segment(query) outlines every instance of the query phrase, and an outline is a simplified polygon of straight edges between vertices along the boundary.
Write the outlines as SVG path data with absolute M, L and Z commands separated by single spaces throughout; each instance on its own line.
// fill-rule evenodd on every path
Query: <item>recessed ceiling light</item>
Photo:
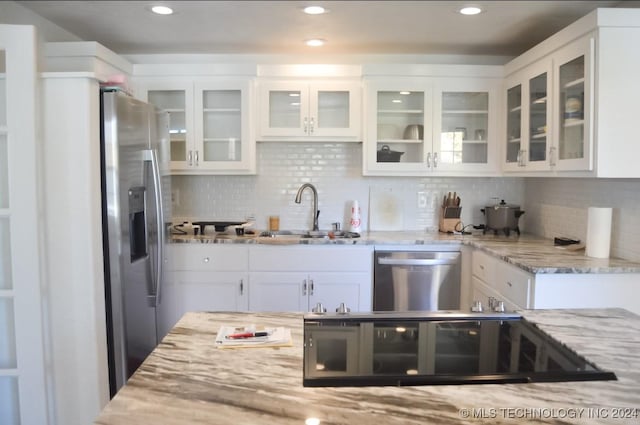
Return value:
M 409 95 L 412 94 L 408 91 L 400 91 L 399 94 L 402 95 Z
M 392 103 L 402 103 L 402 100 L 398 99 L 392 99 Z
M 325 40 L 321 39 L 308 39 L 310 40 L 306 40 L 305 42 L 307 46 L 316 47 L 322 46 L 325 44 Z
M 315 5 L 311 5 L 313 6 L 308 6 L 303 9 L 303 12 L 307 14 L 313 15 L 317 15 L 326 13 L 327 11 L 324 7 Z
M 165 6 L 153 6 L 151 9 L 154 13 L 162 15 L 168 15 L 173 14 L 173 10 L 169 7 Z
M 482 8 L 475 6 L 468 6 L 461 8 L 459 11 L 460 14 L 467 15 L 474 15 L 478 14 L 482 12 Z

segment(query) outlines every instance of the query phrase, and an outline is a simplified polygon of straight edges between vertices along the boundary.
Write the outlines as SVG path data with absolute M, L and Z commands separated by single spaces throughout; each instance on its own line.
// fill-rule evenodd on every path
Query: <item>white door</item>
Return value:
M 39 235 L 43 234 L 39 214 L 37 154 L 37 129 L 38 123 L 36 102 L 38 89 L 36 61 L 36 39 L 35 28 L 30 26 L 0 25 L 0 423 L 14 425 L 38 425 L 51 423 L 48 417 L 44 363 L 43 317 L 41 300 L 42 274 Z

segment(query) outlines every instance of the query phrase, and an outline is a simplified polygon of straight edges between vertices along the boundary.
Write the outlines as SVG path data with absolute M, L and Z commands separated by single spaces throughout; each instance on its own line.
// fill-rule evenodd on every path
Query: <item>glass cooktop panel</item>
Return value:
M 453 318 L 419 318 L 343 317 L 305 317 L 304 386 L 424 385 L 429 384 L 501 383 L 601 380 L 617 379 L 612 372 L 600 370 L 593 364 L 525 319 L 514 315 L 504 318 L 469 317 Z

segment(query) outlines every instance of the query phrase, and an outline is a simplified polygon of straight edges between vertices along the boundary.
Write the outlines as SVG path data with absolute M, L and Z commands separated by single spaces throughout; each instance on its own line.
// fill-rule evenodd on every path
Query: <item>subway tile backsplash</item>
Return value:
M 350 204 L 354 199 L 359 202 L 362 213 L 362 229 L 367 231 L 369 222 L 369 192 L 371 188 L 393 191 L 400 200 L 404 230 L 437 231 L 440 205 L 443 197 L 448 191 L 457 192 L 462 200 L 462 219 L 465 224 L 483 224 L 484 218 L 481 209 L 495 197 L 521 205 L 524 198 L 524 178 L 382 177 L 362 177 L 362 145 L 358 143 L 268 143 L 257 144 L 257 176 L 175 176 L 172 183 L 174 194 L 173 221 L 192 220 L 235 220 L 255 216 L 258 229 L 266 229 L 269 215 L 280 215 L 280 229 L 302 230 L 311 229 L 311 192 L 306 190 L 301 204 L 295 204 L 294 199 L 298 189 L 304 183 L 312 183 L 318 190 L 320 216 L 319 223 L 321 229 L 331 229 L 331 223 L 340 222 L 344 229 L 348 225 Z M 520 221 L 522 230 L 526 229 L 526 214 Z M 419 203 L 419 193 L 424 202 Z
M 257 176 L 175 176 L 172 183 L 174 194 L 173 221 L 192 220 L 241 220 L 253 215 L 258 229 L 266 229 L 269 215 L 280 215 L 280 229 L 303 230 L 312 228 L 310 191 L 306 191 L 301 204 L 294 204 L 295 193 L 303 183 L 310 182 L 318 189 L 320 214 L 319 221 L 320 229 L 330 229 L 333 222 L 340 222 L 345 229 L 349 219 L 349 208 L 351 201 L 358 200 L 362 211 L 363 231 L 368 229 L 369 208 L 368 201 L 370 188 L 391 190 L 400 198 L 404 230 L 437 231 L 439 209 L 443 196 L 449 191 L 456 191 L 462 198 L 462 221 L 466 224 L 483 224 L 484 217 L 480 209 L 492 202 L 492 198 L 496 197 L 521 206 L 525 212 L 519 223 L 522 231 L 546 237 L 565 236 L 584 240 L 586 236 L 587 207 L 592 206 L 609 206 L 614 208 L 611 255 L 640 262 L 640 191 L 640 180 L 566 178 L 472 177 L 362 177 L 362 145 L 358 143 L 270 143 L 257 144 Z M 428 202 L 419 204 L 419 193 Z
M 527 231 L 549 238 L 560 236 L 575 238 L 585 241 L 587 225 L 587 211 L 589 206 L 613 208 L 611 243 L 611 256 L 640 262 L 640 189 L 640 179 L 630 179 L 537 178 L 526 179 L 525 187 L 526 201 L 528 210 Z

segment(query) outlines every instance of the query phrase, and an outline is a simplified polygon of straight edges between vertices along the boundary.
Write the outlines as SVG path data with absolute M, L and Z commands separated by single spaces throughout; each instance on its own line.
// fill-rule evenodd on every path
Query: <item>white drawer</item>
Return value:
M 510 312 L 523 309 L 524 307 L 515 304 L 496 291 L 494 288 L 490 287 L 474 276 L 472 279 L 472 302 L 480 301 L 485 312 L 490 312 L 491 300 L 492 298 L 496 302 L 502 301 L 504 304 L 505 311 Z
M 208 244 L 173 244 L 168 246 L 169 250 L 169 261 L 171 270 L 182 271 L 248 271 L 248 246 L 239 244 L 234 246 L 226 244 L 222 245 Z
M 479 250 L 474 250 L 472 254 L 472 274 L 490 285 L 495 285 L 496 271 L 497 264 L 501 261 Z
M 496 288 L 498 292 L 502 294 L 507 298 L 522 308 L 530 308 L 530 293 L 533 281 L 533 275 L 507 263 L 501 263 L 498 270 L 499 278 Z
M 371 272 L 373 265 L 373 250 L 371 246 L 337 246 L 333 245 L 321 246 L 302 245 L 272 246 L 251 246 L 250 251 L 250 271 L 299 271 L 308 272 L 312 271 L 353 272 L 360 271 Z

